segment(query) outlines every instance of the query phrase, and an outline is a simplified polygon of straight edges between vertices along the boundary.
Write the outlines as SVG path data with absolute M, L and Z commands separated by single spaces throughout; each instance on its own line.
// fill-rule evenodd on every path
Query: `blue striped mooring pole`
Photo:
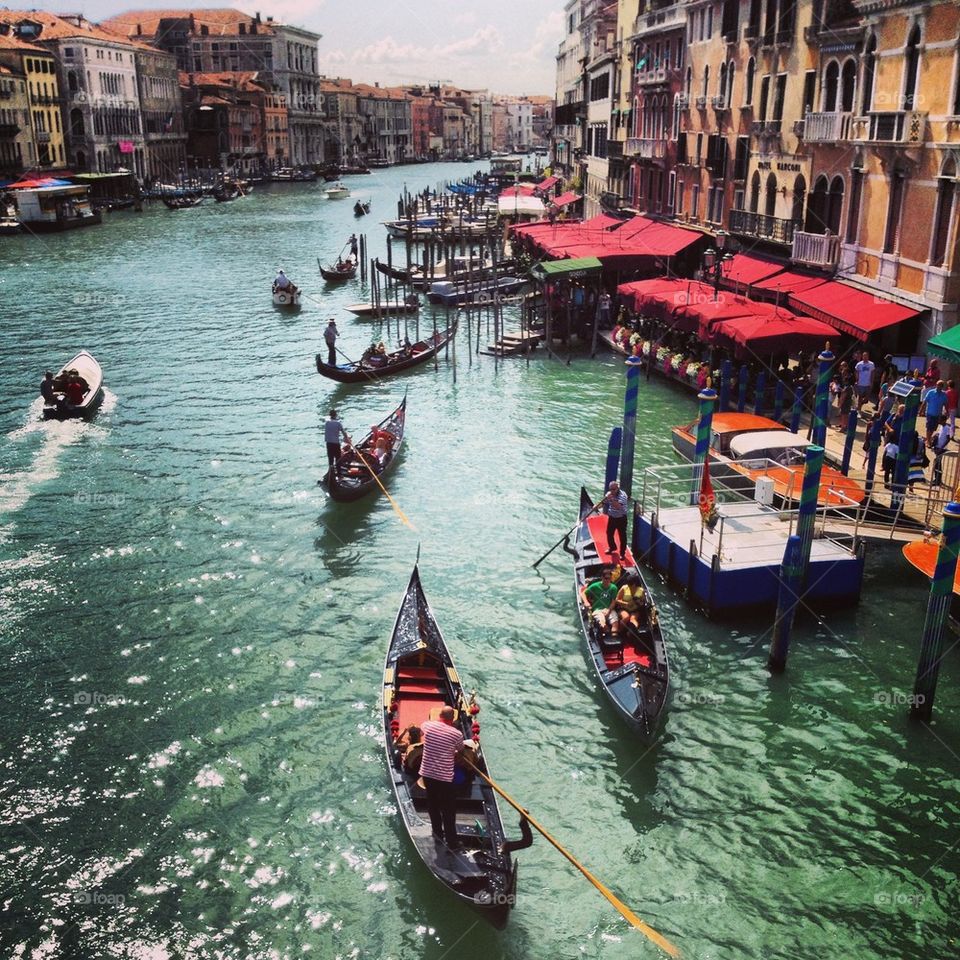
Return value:
M 954 582 L 960 548 L 960 503 L 950 502 L 944 508 L 942 533 L 928 601 L 913 695 L 910 706 L 910 716 L 927 722 L 931 720 L 940 664 L 943 656 L 942 641 L 947 618 L 953 595 Z
M 749 379 L 749 370 L 745 363 L 741 366 L 739 376 L 739 390 L 737 408 L 737 412 L 743 413 L 746 405 L 747 391 Z
M 905 413 L 900 426 L 899 447 L 893 481 L 893 490 L 891 500 L 891 506 L 899 507 L 905 498 L 909 471 L 909 465 L 917 443 L 916 424 L 920 401 L 920 392 L 919 388 L 914 388 L 904 400 Z
M 826 439 L 830 372 L 834 359 L 828 343 L 818 358 L 819 364 L 815 398 L 814 416 L 811 437 L 811 444 L 821 447 L 825 446 Z
M 800 387 L 795 387 L 791 414 L 790 431 L 794 433 L 798 433 L 800 428 L 800 422 L 802 410 L 803 396 L 804 390 Z
M 855 439 L 858 419 L 857 410 L 851 409 L 848 416 L 843 454 L 841 466 L 841 472 L 845 475 L 849 474 L 850 463 Z
M 632 494 L 632 486 L 640 376 L 642 362 L 639 357 L 631 356 L 625 361 L 626 373 L 626 388 L 625 392 L 620 485 L 629 498 Z
M 612 429 L 609 439 L 605 469 L 604 491 L 608 489 L 610 482 L 617 481 L 622 442 L 622 428 L 618 426 Z
M 712 421 L 712 417 L 717 394 L 709 385 L 698 394 L 699 406 L 699 417 L 697 427 L 690 503 L 694 505 L 698 504 L 701 490 L 702 472 L 708 454 Z

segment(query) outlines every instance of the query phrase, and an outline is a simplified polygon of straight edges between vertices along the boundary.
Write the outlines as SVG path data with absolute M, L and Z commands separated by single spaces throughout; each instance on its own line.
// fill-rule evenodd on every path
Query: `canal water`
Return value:
M 719 626 L 706 621 L 663 584 L 657 590 L 672 661 L 675 695 L 658 744 L 645 750 L 614 717 L 587 672 L 573 606 L 569 558 L 559 550 L 535 572 L 530 564 L 573 523 L 580 483 L 599 490 L 607 435 L 622 409 L 622 364 L 607 355 L 507 361 L 471 355 L 462 329 L 453 362 L 370 387 L 339 386 L 317 376 L 313 363 L 327 316 L 339 318 L 344 351 L 354 357 L 382 328 L 352 319 L 339 308 L 360 296 L 359 284 L 325 290 L 315 262 L 335 257 L 354 228 L 368 231 L 372 254 L 385 252 L 381 220 L 395 214 L 398 194 L 464 175 L 465 165 L 394 168 L 348 182 L 374 203 L 371 217 L 355 222 L 351 202 L 324 201 L 319 185 L 274 185 L 236 203 L 110 215 L 102 227 L 51 238 L 12 238 L 0 242 L 0 823 L 0 957 L 158 958 L 631 958 L 661 955 L 542 840 L 522 854 L 517 908 L 503 933 L 454 903 L 416 861 L 396 818 L 378 731 L 380 670 L 393 618 L 420 545 L 423 582 L 465 682 L 480 695 L 482 735 L 493 775 L 643 918 L 696 959 L 957 956 L 960 671 L 954 649 L 945 660 L 932 727 L 914 727 L 906 718 L 925 605 L 925 586 L 894 548 L 871 547 L 862 604 L 798 627 L 786 676 L 771 680 L 765 669 L 769 622 Z M 408 391 L 408 441 L 389 486 L 415 530 L 403 526 L 384 497 L 338 507 L 316 483 L 325 468 L 320 424 L 332 403 L 357 433 L 388 411 Z M 36 394 L 42 372 L 87 347 L 104 363 L 107 400 L 93 423 L 40 423 Z M 655 378 L 642 386 L 637 464 L 672 463 L 668 428 L 695 415 L 693 397 Z M 281 265 L 310 296 L 298 316 L 273 311 L 268 284 Z

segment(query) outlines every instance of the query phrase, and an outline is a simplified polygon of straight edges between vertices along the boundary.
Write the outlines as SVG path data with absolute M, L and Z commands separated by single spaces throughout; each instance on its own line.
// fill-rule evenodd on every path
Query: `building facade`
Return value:
M 580 178 L 580 161 L 583 144 L 584 114 L 583 47 L 580 29 L 582 0 L 568 0 L 564 7 L 564 37 L 560 44 L 556 60 L 557 64 L 555 96 L 556 105 L 551 147 L 555 173 L 572 182 Z
M 30 124 L 30 104 L 25 75 L 20 69 L 9 67 L 0 61 L 0 176 L 16 180 L 32 163 L 31 152 L 33 145 Z
M 178 72 L 175 59 L 172 55 L 138 42 L 134 47 L 146 156 L 147 177 L 154 181 L 169 182 L 186 170 L 186 137 L 183 121 L 183 114 Z

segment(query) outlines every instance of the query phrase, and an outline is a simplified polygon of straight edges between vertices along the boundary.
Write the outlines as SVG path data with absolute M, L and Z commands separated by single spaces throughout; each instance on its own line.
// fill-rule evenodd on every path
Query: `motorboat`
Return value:
M 77 355 L 65 363 L 54 378 L 54 402 L 45 402 L 43 409 L 43 418 L 61 420 L 89 417 L 101 405 L 104 396 L 102 370 L 98 361 L 87 350 L 81 350 Z M 71 402 L 69 398 L 70 392 L 68 384 L 71 379 L 78 379 L 84 391 L 80 402 Z
M 327 199 L 344 199 L 350 196 L 350 190 L 341 181 L 337 181 L 330 187 L 325 190 L 324 193 Z

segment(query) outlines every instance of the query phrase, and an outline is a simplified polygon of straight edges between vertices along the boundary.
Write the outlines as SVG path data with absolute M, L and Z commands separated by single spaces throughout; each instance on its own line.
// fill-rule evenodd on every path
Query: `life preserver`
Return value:
M 287 301 L 287 294 L 280 292 L 276 294 L 279 304 L 285 304 Z

